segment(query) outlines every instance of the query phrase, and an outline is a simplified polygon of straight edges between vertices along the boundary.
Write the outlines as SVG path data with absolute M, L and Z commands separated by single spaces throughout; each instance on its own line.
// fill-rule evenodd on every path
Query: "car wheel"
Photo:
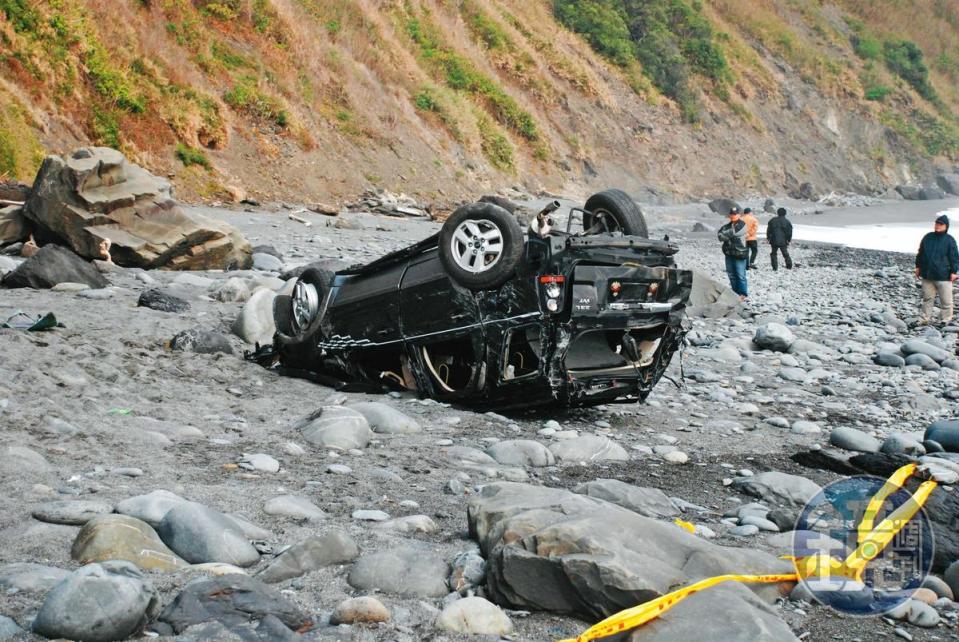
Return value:
M 289 335 L 293 337 L 301 337 L 312 333 L 320 321 L 321 311 L 326 294 L 332 281 L 333 273 L 315 268 L 308 268 L 298 278 L 289 299 L 289 305 L 287 309 Z M 284 315 L 275 313 L 275 319 L 279 327 Z
M 620 233 L 627 235 L 649 238 L 648 230 L 645 218 L 640 208 L 630 196 L 618 189 L 610 189 L 595 194 L 586 201 L 584 208 L 586 212 L 583 217 L 583 225 L 586 234 Z
M 472 290 L 496 289 L 513 276 L 521 260 L 524 244 L 523 232 L 515 217 L 504 209 L 492 203 L 475 203 L 459 207 L 443 225 L 439 237 L 440 258 L 447 272 L 454 281 Z

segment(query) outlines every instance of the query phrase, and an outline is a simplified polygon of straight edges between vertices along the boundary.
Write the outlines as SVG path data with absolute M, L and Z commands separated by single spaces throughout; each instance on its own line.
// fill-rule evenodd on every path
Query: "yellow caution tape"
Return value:
M 885 483 L 869 502 L 858 527 L 858 543 L 863 542 L 868 535 L 873 531 L 875 519 L 887 498 L 900 489 L 907 479 L 912 476 L 916 469 L 916 464 L 908 464 L 897 470 Z
M 681 520 L 677 518 L 674 521 L 675 524 L 690 533 L 695 533 L 695 526 L 690 522 Z
M 575 639 L 562 640 L 558 642 L 591 642 L 636 628 L 658 617 L 686 598 L 704 589 L 729 581 L 748 583 L 769 583 L 794 582 L 813 577 L 843 577 L 860 580 L 866 565 L 883 551 L 895 536 L 919 511 L 938 484 L 934 481 L 924 481 L 910 498 L 874 527 L 874 522 L 886 499 L 901 487 L 916 470 L 916 464 L 909 464 L 897 470 L 870 501 L 859 526 L 857 535 L 858 547 L 844 561 L 824 553 L 799 558 L 783 556 L 792 561 L 796 570 L 794 574 L 746 575 L 730 574 L 707 578 L 640 605 L 619 612 L 594 625 Z M 676 519 L 674 523 L 692 533 L 696 529 L 691 523 Z
M 780 575 L 723 575 L 708 578 L 635 607 L 620 612 L 598 623 L 574 639 L 563 640 L 559 642 L 588 642 L 606 637 L 638 627 L 658 617 L 687 597 L 704 589 L 729 581 L 778 583 L 799 580 L 796 574 L 782 574 Z

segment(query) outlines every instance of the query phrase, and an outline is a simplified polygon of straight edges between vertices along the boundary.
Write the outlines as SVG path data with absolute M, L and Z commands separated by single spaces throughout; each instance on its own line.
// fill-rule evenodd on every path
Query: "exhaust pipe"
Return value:
M 548 216 L 562 206 L 558 200 L 553 200 L 546 205 L 536 216 L 531 222 L 530 227 L 531 231 L 541 237 L 547 236 L 550 232 L 553 225 L 553 220 Z

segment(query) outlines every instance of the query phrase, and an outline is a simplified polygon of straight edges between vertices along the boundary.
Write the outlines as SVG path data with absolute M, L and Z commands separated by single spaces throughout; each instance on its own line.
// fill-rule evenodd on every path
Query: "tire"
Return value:
M 453 281 L 472 290 L 496 289 L 513 276 L 521 260 L 525 242 L 523 231 L 515 217 L 503 208 L 491 203 L 475 203 L 459 207 L 443 225 L 439 235 L 439 251 L 442 264 Z M 482 243 L 482 247 L 474 248 L 471 244 L 476 241 Z
M 280 322 L 286 322 L 284 329 L 289 330 L 288 335 L 295 339 L 301 339 L 312 335 L 321 324 L 323 307 L 325 299 L 333 280 L 334 274 L 327 270 L 310 267 L 305 270 L 298 279 L 290 296 L 284 298 L 289 304 L 285 312 L 274 309 L 274 316 L 277 323 L 277 329 L 281 329 Z
M 618 189 L 609 189 L 592 195 L 586 202 L 584 208 L 586 212 L 583 217 L 583 228 L 590 234 L 620 232 L 625 235 L 649 238 L 648 230 L 645 218 L 640 208 L 630 196 Z

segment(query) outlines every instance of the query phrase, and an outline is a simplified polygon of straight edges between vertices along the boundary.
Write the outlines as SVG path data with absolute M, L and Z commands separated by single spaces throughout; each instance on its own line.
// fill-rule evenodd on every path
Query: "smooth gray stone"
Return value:
M 874 362 L 878 365 L 889 367 L 905 367 L 905 359 L 902 357 L 896 354 L 888 352 L 879 352 L 874 358 Z
M 847 450 L 860 452 L 873 453 L 879 452 L 882 444 L 879 440 L 861 431 L 854 428 L 843 426 L 834 428 L 830 435 L 830 443 L 835 446 Z
M 221 513 L 199 503 L 189 502 L 176 505 L 170 509 L 157 527 L 157 533 L 167 546 L 185 560 L 195 564 L 213 562 L 232 564 L 241 567 L 251 566 L 259 560 L 259 553 L 244 536 L 236 522 Z
M 781 352 L 787 352 L 794 342 L 795 337 L 792 331 L 786 326 L 779 323 L 772 322 L 762 325 L 757 329 L 752 342 L 761 349 L 766 349 Z
M 518 440 L 506 440 L 498 442 L 489 447 L 486 452 L 501 465 L 516 466 L 541 467 L 555 465 L 555 458 L 553 454 L 547 447 L 540 443 L 532 440 L 516 439 Z
M 182 634 L 195 625 L 217 622 L 231 632 L 253 623 L 259 623 L 255 636 L 253 630 L 238 638 L 243 640 L 284 641 L 298 639 L 291 634 L 296 630 L 308 628 L 314 623 L 296 604 L 276 590 L 247 575 L 231 574 L 189 583 L 172 602 L 167 605 L 151 628 L 161 624 L 168 626 L 171 633 Z M 223 630 L 214 629 L 215 637 L 198 639 L 223 640 Z
M 373 435 L 372 431 L 366 418 L 356 410 L 340 406 L 324 406 L 297 422 L 293 428 L 302 433 L 304 439 L 315 446 L 340 450 L 361 449 L 366 447 Z
M 558 462 L 594 462 L 606 460 L 625 461 L 629 459 L 627 452 L 618 444 L 608 437 L 596 435 L 584 435 L 570 439 L 565 439 L 553 443 L 548 447 Z
M 598 479 L 577 486 L 573 489 L 575 493 L 597 498 L 610 502 L 648 517 L 674 517 L 680 514 L 680 510 L 661 489 L 635 486 L 615 479 Z
M 57 524 L 74 525 L 83 525 L 92 519 L 100 515 L 112 513 L 114 509 L 110 504 L 98 501 L 74 500 L 59 500 L 47 502 L 34 507 L 31 516 L 40 521 Z
M 0 640 L 11 639 L 18 635 L 24 635 L 27 633 L 22 629 L 20 628 L 14 620 L 4 615 L 0 615 Z
M 941 362 L 953 356 L 950 352 L 946 350 L 917 339 L 913 339 L 902 344 L 901 350 L 905 355 L 922 354 L 928 356 L 937 362 Z
M 732 487 L 754 497 L 779 503 L 786 503 L 801 507 L 823 490 L 821 487 L 813 481 L 803 477 L 775 471 L 768 471 L 749 477 L 736 478 L 733 482 Z
M 359 555 L 359 549 L 355 542 L 345 533 L 340 531 L 334 531 L 317 537 L 311 537 L 290 547 L 274 559 L 256 578 L 266 583 L 275 583 L 299 576 L 322 567 L 350 562 Z
M 33 631 L 50 639 L 63 638 L 88 642 L 105 642 L 124 639 L 134 634 L 159 611 L 159 599 L 156 592 L 146 579 L 144 573 L 131 563 L 122 561 L 112 561 L 96 564 L 90 564 L 80 568 L 54 587 L 47 595 L 33 623 Z
M 386 434 L 409 434 L 422 432 L 422 426 L 413 418 L 387 404 L 379 402 L 361 402 L 352 404 L 347 407 L 360 413 L 365 417 L 370 427 L 375 433 Z
M 285 517 L 297 520 L 306 520 L 315 521 L 322 520 L 327 514 L 305 497 L 296 495 L 282 495 L 267 500 L 264 504 L 264 512 L 270 515 Z
M 156 528 L 170 510 L 174 507 L 188 502 L 189 501 L 171 492 L 162 489 L 152 491 L 144 495 L 140 495 L 129 498 L 118 503 L 115 510 L 118 513 L 139 519 Z
M 412 597 L 443 597 L 450 591 L 446 581 L 449 575 L 449 566 L 443 559 L 426 549 L 415 547 L 403 547 L 387 551 L 365 554 L 355 562 L 347 580 L 352 587 L 363 591 L 376 590 L 391 594 Z
M 0 567 L 0 589 L 36 593 L 44 593 L 70 575 L 70 571 L 54 567 L 31 563 L 12 563 Z
M 932 423 L 926 430 L 924 436 L 924 441 L 933 441 L 946 451 L 951 452 L 959 452 L 959 419 L 952 419 L 950 420 L 942 420 Z
M 904 435 L 891 435 L 882 442 L 880 452 L 890 454 L 904 454 L 918 456 L 924 455 L 926 452 L 925 447 L 919 442 Z

